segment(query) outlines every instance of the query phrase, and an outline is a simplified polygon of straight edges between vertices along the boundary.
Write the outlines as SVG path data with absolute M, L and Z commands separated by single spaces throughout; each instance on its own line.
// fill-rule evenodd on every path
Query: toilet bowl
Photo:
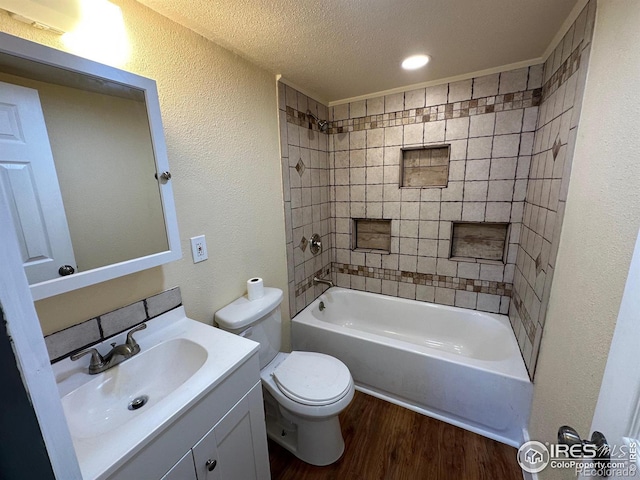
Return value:
M 354 395 L 354 383 L 348 368 L 338 359 L 321 353 L 296 351 L 290 353 L 280 352 L 281 340 L 281 328 L 280 305 L 283 297 L 281 289 L 265 288 L 265 295 L 261 298 L 250 302 L 245 295 L 215 313 L 215 322 L 221 328 L 260 343 L 260 362 L 268 437 L 306 462 L 318 466 L 328 465 L 338 460 L 344 452 L 344 444 L 338 416 L 350 403 Z

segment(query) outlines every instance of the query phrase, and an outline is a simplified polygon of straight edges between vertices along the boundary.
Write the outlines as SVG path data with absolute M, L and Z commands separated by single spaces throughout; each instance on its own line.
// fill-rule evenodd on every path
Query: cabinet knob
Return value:
M 210 459 L 206 462 L 205 466 L 207 467 L 208 471 L 212 471 L 216 468 L 217 464 L 217 460 L 214 460 Z

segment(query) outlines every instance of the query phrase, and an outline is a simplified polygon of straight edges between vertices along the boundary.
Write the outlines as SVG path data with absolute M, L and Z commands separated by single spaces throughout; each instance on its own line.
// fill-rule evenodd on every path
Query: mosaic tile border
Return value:
M 525 329 L 528 339 L 533 343 L 536 335 L 538 326 L 536 324 L 532 319 L 525 307 L 524 303 L 516 291 L 514 291 L 512 297 L 513 303 L 521 320 L 522 324 Z
M 567 59 L 557 69 L 546 83 L 542 86 L 542 103 L 544 101 L 566 82 L 567 82 L 572 75 L 579 70 L 581 62 L 581 54 L 583 46 L 583 42 L 580 42 Z
M 400 126 L 417 123 L 422 123 L 466 117 L 496 112 L 539 106 L 542 98 L 542 87 L 529 90 L 462 101 L 421 108 L 410 109 L 401 111 L 330 122 L 329 134 L 336 134 L 386 127 Z
M 314 277 L 323 278 L 330 276 L 332 270 L 331 266 L 326 266 L 318 270 L 301 282 L 296 285 L 295 290 L 295 296 L 298 297 L 306 292 L 310 288 L 314 287 L 313 280 Z
M 581 60 L 581 54 L 584 41 L 580 43 L 541 88 L 456 102 L 369 116 L 358 117 L 351 119 L 331 121 L 327 134 L 336 134 L 387 127 L 400 126 L 410 124 L 444 120 L 538 106 L 559 88 L 580 68 Z M 287 105 L 286 110 L 287 122 L 313 130 L 319 131 L 316 119 Z
M 510 283 L 465 278 L 405 271 L 346 264 L 338 263 L 332 263 L 333 272 L 378 279 L 395 281 L 412 284 L 447 288 L 457 290 L 463 290 L 476 293 L 482 293 L 505 296 L 512 296 L 513 285 Z

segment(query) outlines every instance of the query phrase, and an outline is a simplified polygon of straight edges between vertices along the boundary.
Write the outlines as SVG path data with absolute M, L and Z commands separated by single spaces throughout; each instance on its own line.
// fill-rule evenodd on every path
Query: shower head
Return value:
M 316 120 L 319 129 L 322 133 L 326 133 L 328 129 L 329 125 L 328 121 L 324 120 L 321 120 L 309 110 L 307 110 L 307 114 Z
M 328 121 L 324 120 L 318 120 L 318 126 L 319 128 L 322 133 L 326 133 L 328 129 L 329 126 Z

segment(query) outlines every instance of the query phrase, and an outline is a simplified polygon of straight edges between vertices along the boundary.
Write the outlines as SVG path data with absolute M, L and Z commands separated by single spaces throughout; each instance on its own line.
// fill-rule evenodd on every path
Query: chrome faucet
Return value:
M 103 357 L 96 348 L 91 348 L 75 354 L 70 357 L 73 362 L 88 354 L 92 354 L 88 369 L 89 374 L 97 374 L 105 371 L 140 352 L 140 347 L 133 337 L 134 333 L 147 328 L 146 322 L 128 331 L 125 343 L 117 346 L 115 342 L 111 344 L 112 350 Z
M 314 277 L 313 279 L 313 283 L 314 285 L 321 284 L 327 285 L 329 287 L 334 287 L 334 285 L 332 281 L 318 278 L 319 277 Z

